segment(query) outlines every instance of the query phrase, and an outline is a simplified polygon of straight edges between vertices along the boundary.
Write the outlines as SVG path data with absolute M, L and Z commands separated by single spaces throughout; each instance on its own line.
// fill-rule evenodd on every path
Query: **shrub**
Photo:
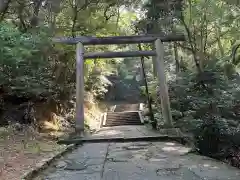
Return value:
M 45 33 L 34 34 L 32 33 L 27 33 L 23 34 L 16 28 L 12 24 L 0 23 L 0 61 L 1 65 L 0 72 L 0 86 L 10 95 L 25 96 L 37 96 L 43 93 L 48 93 L 51 79 L 51 75 L 49 69 L 50 62 L 48 60 L 48 53 L 51 46 Z

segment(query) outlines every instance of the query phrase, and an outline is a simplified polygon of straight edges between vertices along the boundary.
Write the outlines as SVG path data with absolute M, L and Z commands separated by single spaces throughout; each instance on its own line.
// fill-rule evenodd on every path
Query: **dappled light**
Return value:
M 214 169 L 220 169 L 220 168 L 216 166 L 212 166 L 209 164 L 203 164 L 204 167 L 208 167 Z
M 108 130 L 106 134 L 106 132 L 102 133 L 98 133 L 92 136 L 105 136 L 105 134 L 108 138 L 109 136 L 110 135 L 115 136 L 113 135 L 122 136 L 125 134 L 123 132 L 115 130 Z
M 164 144 L 168 145 L 166 146 L 175 146 L 177 144 L 169 142 Z
M 180 144 L 172 143 L 165 143 L 165 147 L 164 147 L 161 149 L 165 152 L 170 152 L 182 154 L 188 153 L 191 149 L 191 148 L 184 147 L 179 145 Z
M 91 137 L 96 138 L 100 137 L 105 138 L 107 139 L 112 137 L 112 138 L 116 137 L 115 138 L 121 137 L 122 138 L 134 137 L 138 137 L 140 138 L 144 135 L 145 127 L 139 126 L 135 126 L 135 129 L 132 129 L 132 126 L 119 126 L 117 127 L 112 128 L 110 127 L 106 127 L 102 128 L 97 132 L 95 134 L 91 135 Z M 154 135 L 156 136 L 160 135 L 155 133 Z M 138 135 L 140 136 L 137 136 Z

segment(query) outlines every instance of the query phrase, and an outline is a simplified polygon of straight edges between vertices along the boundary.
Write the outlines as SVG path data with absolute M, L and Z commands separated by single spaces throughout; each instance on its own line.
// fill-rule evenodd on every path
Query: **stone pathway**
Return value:
M 34 180 L 118 180 L 240 180 L 240 173 L 239 169 L 234 168 L 228 165 L 206 157 L 188 153 L 190 149 L 175 142 L 132 142 L 128 143 L 103 143 L 85 144 L 60 159 L 45 171 Z M 105 128 L 98 132 L 94 137 L 100 137 L 109 136 L 116 137 L 145 136 L 143 135 L 153 136 L 156 132 L 149 131 L 142 126 Z
M 121 126 L 107 127 L 103 127 L 96 133 L 88 137 L 91 138 L 95 138 L 93 139 L 100 138 L 112 138 L 121 137 L 125 138 L 136 137 L 153 136 L 157 136 L 161 135 L 157 132 L 152 131 L 148 128 L 146 126 L 140 125 L 138 125 L 134 126 L 131 125 L 127 126 Z

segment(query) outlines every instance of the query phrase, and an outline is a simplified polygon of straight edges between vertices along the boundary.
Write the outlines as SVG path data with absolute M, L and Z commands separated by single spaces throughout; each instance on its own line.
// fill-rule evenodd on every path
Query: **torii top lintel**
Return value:
M 151 43 L 155 41 L 156 39 L 160 39 L 163 42 L 183 41 L 185 41 L 185 37 L 184 34 L 178 34 L 174 33 L 176 34 L 170 34 L 166 35 L 160 34 L 153 35 L 153 34 L 142 35 L 124 36 L 120 36 L 100 37 L 95 37 L 83 36 L 72 38 L 60 38 L 62 37 L 57 38 L 53 38 L 53 42 L 59 43 L 72 44 L 82 43 L 84 45 L 101 45 L 120 44 L 130 44 L 147 43 Z

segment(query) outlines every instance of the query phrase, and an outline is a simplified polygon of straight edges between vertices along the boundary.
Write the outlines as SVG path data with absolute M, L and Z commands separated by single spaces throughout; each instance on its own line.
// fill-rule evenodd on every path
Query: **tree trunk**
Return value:
M 72 37 L 75 37 L 76 35 L 76 26 L 78 17 L 78 13 L 82 10 L 86 9 L 91 2 L 91 1 L 86 0 L 83 5 L 79 8 L 79 4 L 78 3 L 74 3 L 76 4 L 71 8 L 73 8 L 73 12 L 72 27 L 71 31 L 72 33 Z
M 225 56 L 224 55 L 224 51 L 220 38 L 218 38 L 218 45 L 220 52 L 221 57 Z
M 72 34 L 73 39 L 76 35 L 76 29 L 75 31 L 76 27 L 77 20 L 78 14 L 78 9 L 76 4 L 73 8 L 73 12 L 72 27 L 71 31 L 72 33 Z
M 20 23 L 18 26 L 19 26 L 20 31 L 25 32 L 28 30 L 28 26 L 26 24 L 24 20 L 23 13 L 25 5 L 24 3 L 19 3 L 19 5 L 17 9 L 18 15 L 18 16 Z
M 10 4 L 12 0 L 1 0 L 0 3 L 0 22 L 4 19 L 5 15 L 6 14 Z
M 150 115 L 151 122 L 152 126 L 153 129 L 157 129 L 157 123 L 155 119 L 154 118 L 153 110 L 152 109 L 152 100 L 150 96 L 147 82 L 147 79 L 145 71 L 144 61 L 144 57 L 142 55 L 141 60 L 141 62 L 143 77 L 145 85 L 145 89 L 148 101 L 148 107 Z M 140 43 L 138 46 L 140 51 L 142 51 L 142 48 Z
M 30 23 L 31 27 L 35 27 L 37 26 L 39 22 L 39 18 L 38 15 L 39 17 L 39 12 L 42 5 L 43 0 L 35 0 L 34 2 L 33 15 L 30 21 Z
M 177 48 L 177 46 L 175 42 L 173 46 L 174 52 L 174 54 L 176 66 L 175 72 L 176 70 L 176 74 L 180 72 L 180 65 L 178 53 Z
M 217 42 L 220 52 L 221 57 L 225 56 L 224 55 L 224 51 L 221 41 L 221 31 L 220 26 L 219 28 L 216 24 L 216 29 L 217 33 L 216 31 L 218 37 L 217 38 Z
M 182 14 L 180 19 L 187 33 L 188 40 L 191 48 L 192 54 L 193 52 L 193 57 L 198 73 L 200 74 L 202 71 L 200 64 L 200 59 L 197 55 L 196 47 L 194 47 L 195 41 L 194 43 L 194 38 L 192 38 L 192 34 L 191 34 L 190 30 L 184 20 L 184 18 Z

